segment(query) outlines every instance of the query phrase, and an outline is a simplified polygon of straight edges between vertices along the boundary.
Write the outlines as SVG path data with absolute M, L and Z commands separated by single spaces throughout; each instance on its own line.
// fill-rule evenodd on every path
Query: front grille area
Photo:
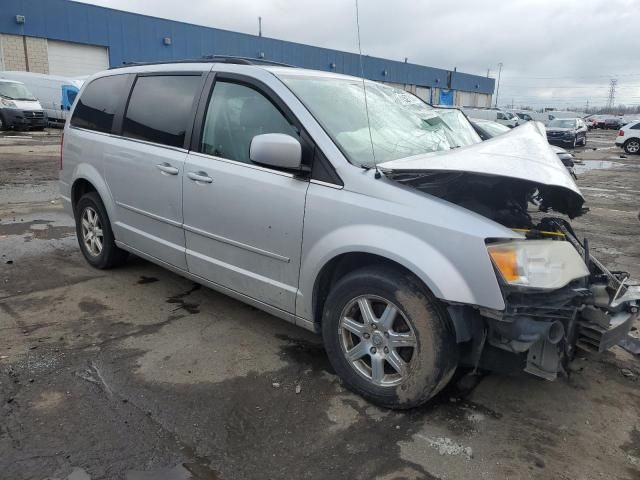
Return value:
M 23 117 L 26 119 L 43 119 L 44 117 L 44 111 L 23 111 Z
M 572 283 L 560 289 L 550 292 L 520 292 L 516 290 L 508 292 L 505 299 L 506 307 L 503 314 L 505 319 L 511 317 L 523 316 L 530 317 L 541 320 L 568 320 L 572 319 L 583 299 L 591 295 L 591 293 L 588 289 L 584 288 L 577 282 Z

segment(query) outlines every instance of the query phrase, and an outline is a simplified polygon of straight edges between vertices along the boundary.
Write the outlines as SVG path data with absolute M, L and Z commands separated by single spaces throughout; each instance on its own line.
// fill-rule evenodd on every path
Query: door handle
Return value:
M 196 182 L 207 183 L 212 183 L 213 179 L 206 174 L 205 172 L 199 171 L 197 172 L 188 172 L 187 175 L 188 178 Z
M 176 175 L 179 173 L 179 169 L 175 167 L 172 166 L 166 162 L 162 162 L 164 163 L 158 164 L 155 166 L 164 174 L 172 175 Z

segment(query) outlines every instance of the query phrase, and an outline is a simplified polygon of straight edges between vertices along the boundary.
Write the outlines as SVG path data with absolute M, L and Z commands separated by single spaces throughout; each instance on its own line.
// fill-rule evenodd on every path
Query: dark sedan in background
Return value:
M 547 138 L 550 144 L 566 146 L 574 148 L 578 145 L 585 146 L 587 141 L 587 134 L 588 128 L 582 119 L 578 118 L 567 118 L 563 119 L 553 119 L 546 127 Z
M 622 119 L 618 118 L 608 118 L 604 120 L 604 124 L 603 128 L 617 130 L 621 128 L 625 125 L 625 123 Z

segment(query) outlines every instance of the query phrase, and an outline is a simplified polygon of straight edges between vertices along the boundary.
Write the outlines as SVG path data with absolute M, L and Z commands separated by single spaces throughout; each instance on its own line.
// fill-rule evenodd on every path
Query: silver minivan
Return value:
M 546 379 L 554 379 L 580 347 L 603 351 L 624 337 L 637 315 L 640 287 L 633 286 L 624 272 L 610 272 L 590 254 L 587 241 L 579 241 L 567 220 L 585 212 L 580 191 L 533 121 L 500 137 L 482 141 L 464 115 L 456 110 L 435 110 L 415 96 L 389 86 L 339 74 L 231 60 L 131 66 L 100 73 L 85 81 L 64 130 L 60 183 L 65 206 L 75 218 L 80 249 L 88 262 L 96 268 L 111 268 L 123 263 L 130 252 L 302 327 L 321 334 L 330 362 L 349 388 L 378 405 L 405 409 L 425 402 L 445 386 L 458 366 L 486 369 L 498 365 L 516 367 Z

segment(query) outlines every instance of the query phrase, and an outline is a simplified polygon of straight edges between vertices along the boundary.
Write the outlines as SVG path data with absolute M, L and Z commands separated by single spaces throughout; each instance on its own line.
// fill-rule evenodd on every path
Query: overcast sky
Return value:
M 536 106 L 566 106 L 603 105 L 607 102 L 610 78 L 618 78 L 616 103 L 640 104 L 640 0 L 460 0 L 447 2 L 428 0 L 360 0 L 360 22 L 363 53 L 398 60 L 408 57 L 410 62 L 484 75 L 497 76 L 498 61 L 504 64 L 500 89 L 500 103 Z M 248 33 L 257 34 L 257 16 L 263 16 L 263 36 L 349 51 L 357 51 L 355 0 L 83 0 L 89 3 L 203 25 Z

